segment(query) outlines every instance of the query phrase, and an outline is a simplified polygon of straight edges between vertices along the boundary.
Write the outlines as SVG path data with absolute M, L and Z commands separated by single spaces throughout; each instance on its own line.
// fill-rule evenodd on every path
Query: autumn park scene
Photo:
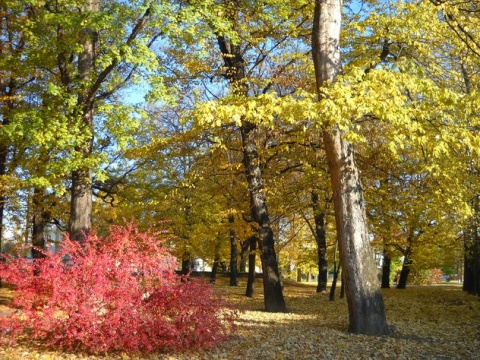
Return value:
M 0 0 L 0 359 L 480 359 L 480 2 L 476 0 L 261 0 Z

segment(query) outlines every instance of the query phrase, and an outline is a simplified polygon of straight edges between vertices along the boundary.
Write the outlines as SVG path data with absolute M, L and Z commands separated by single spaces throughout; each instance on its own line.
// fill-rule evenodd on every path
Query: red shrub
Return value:
M 27 334 L 30 339 L 41 340 L 47 344 L 69 350 L 80 349 L 95 353 L 121 350 L 130 352 L 173 351 L 189 348 L 208 347 L 223 339 L 233 327 L 235 312 L 227 309 L 219 297 L 215 295 L 211 286 L 194 281 L 182 282 L 175 273 L 175 258 L 163 247 L 154 234 L 138 232 L 131 223 L 127 227 L 112 226 L 110 235 L 102 239 L 91 233 L 83 245 L 66 239 L 60 252 L 32 263 L 25 259 L 10 259 L 0 267 L 0 276 L 3 280 L 16 286 L 13 305 L 19 309 L 8 317 L 0 316 L 0 334 L 5 341 L 10 341 L 20 334 Z

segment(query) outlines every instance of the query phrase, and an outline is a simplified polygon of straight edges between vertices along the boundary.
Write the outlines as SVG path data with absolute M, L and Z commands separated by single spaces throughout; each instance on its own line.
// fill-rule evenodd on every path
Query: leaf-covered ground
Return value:
M 237 332 L 214 350 L 173 355 L 152 355 L 144 357 L 119 354 L 106 356 L 91 356 L 79 354 L 68 354 L 42 350 L 37 344 L 24 344 L 16 348 L 0 348 L 0 359 L 159 359 L 184 360 L 209 359 L 293 359 L 297 360 L 304 359 L 480 359 L 480 298 L 464 294 L 459 286 L 410 287 L 405 290 L 389 289 L 384 292 L 388 321 L 392 329 L 392 335 L 379 337 L 352 335 L 347 332 L 348 318 L 346 301 L 342 298 L 330 303 L 326 294 L 316 294 L 314 286 L 289 282 L 285 286 L 285 293 L 290 314 L 268 314 L 262 311 L 263 300 L 259 293 L 252 299 L 244 297 L 245 284 L 242 280 L 239 287 L 228 287 L 223 280 L 216 285 L 219 292 L 244 311 L 240 315 Z M 0 293 L 0 314 L 2 311 L 1 300 L 5 293 Z M 261 286 L 257 283 L 256 292 L 261 293 Z

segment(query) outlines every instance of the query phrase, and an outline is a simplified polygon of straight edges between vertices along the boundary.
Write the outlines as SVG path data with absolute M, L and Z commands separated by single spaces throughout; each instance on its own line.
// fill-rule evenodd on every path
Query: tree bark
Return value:
M 261 161 L 258 153 L 257 140 L 259 135 L 257 125 L 243 119 L 240 128 L 242 143 L 243 160 L 248 187 L 250 202 L 250 208 L 252 216 L 257 225 L 261 243 L 261 258 L 263 273 L 264 296 L 265 312 L 287 312 L 274 246 L 274 238 L 270 223 L 266 201 L 266 194 L 264 189 L 262 173 L 260 165 Z M 224 60 L 226 71 L 226 76 L 229 80 L 232 92 L 241 96 L 248 96 L 248 86 L 245 81 L 245 63 L 239 45 L 233 43 L 224 36 L 218 36 L 217 41 Z
M 88 85 L 92 78 L 94 67 L 94 42 L 95 34 L 91 29 L 85 28 L 82 31 L 82 37 L 83 49 L 78 58 L 78 68 L 80 83 L 77 105 L 79 110 L 79 115 L 80 119 L 79 123 L 75 122 L 81 129 L 83 133 L 88 135 L 86 139 L 83 143 L 77 145 L 76 150 L 81 153 L 83 159 L 87 159 L 92 153 L 93 147 L 94 101 L 93 96 Z M 91 230 L 92 226 L 92 169 L 84 165 L 72 172 L 71 203 L 69 229 L 71 239 L 82 242 Z M 98 11 L 100 8 L 100 0 L 88 0 L 84 6 L 84 10 L 89 11 Z
M 270 223 L 266 202 L 266 195 L 264 190 L 262 173 L 259 165 L 260 161 L 257 149 L 256 141 L 258 128 L 253 124 L 244 121 L 241 129 L 244 157 L 244 162 L 249 191 L 252 217 L 258 225 L 258 229 L 261 242 L 261 258 L 263 274 L 264 298 L 265 310 L 268 312 L 287 312 L 279 271 L 278 264 L 274 247 L 274 238 L 272 229 Z
M 404 256 L 402 267 L 399 278 L 396 288 L 399 289 L 405 289 L 410 271 L 410 267 L 413 262 L 411 258 L 411 247 L 409 246 L 403 254 Z
M 254 293 L 255 273 L 256 255 L 258 238 L 257 235 L 254 235 L 249 238 L 249 247 L 250 251 L 248 257 L 248 277 L 246 291 L 246 297 L 253 297 Z
M 210 282 L 211 284 L 215 284 L 216 280 L 216 276 L 218 272 L 218 268 L 220 263 L 220 242 L 218 238 L 217 241 L 215 248 L 214 260 L 210 278 Z
M 234 229 L 230 228 L 229 232 L 230 242 L 230 286 L 238 286 L 238 275 L 237 262 L 238 254 L 237 241 L 237 237 Z M 230 214 L 229 218 L 229 222 L 233 227 L 234 220 L 234 216 Z
M 315 239 L 317 244 L 318 264 L 318 272 L 319 270 L 317 289 L 316 288 L 317 293 L 325 293 L 327 286 L 328 271 L 327 252 L 327 248 L 325 226 L 325 213 L 320 209 L 319 200 L 319 196 L 317 192 L 313 191 L 311 195 L 312 203 L 312 207 L 314 216 L 315 230 Z
M 247 262 L 249 250 L 249 245 L 250 243 L 248 239 L 242 242 L 241 243 L 241 250 L 240 254 L 239 271 L 245 273 L 246 271 Z
M 402 267 L 400 274 L 399 280 L 396 287 L 398 289 L 405 289 L 410 271 L 410 266 L 412 263 L 411 259 L 405 258 Z
M 382 277 L 381 288 L 390 288 L 390 282 L 391 262 L 391 258 L 387 255 L 385 251 L 384 252 L 383 258 L 382 273 Z
M 338 279 L 338 277 L 341 267 L 339 264 L 338 269 L 335 261 L 334 263 L 334 271 L 333 278 L 331 286 L 329 295 L 329 299 L 330 301 L 334 301 L 335 299 L 336 286 Z
M 480 296 L 480 241 L 479 226 L 480 198 L 475 197 L 473 207 L 475 212 L 470 221 L 466 230 L 464 230 L 464 274 L 463 291 L 464 291 L 472 295 L 476 295 Z
M 44 191 L 43 191 L 35 187 L 32 200 L 33 210 L 33 216 L 32 239 L 32 258 L 37 259 L 45 257 L 45 247 L 46 243 L 44 234 L 44 230 L 46 225 L 51 219 L 51 214 L 45 207 L 45 200 Z
M 360 334 L 381 335 L 389 333 L 380 286 L 377 276 L 377 272 L 369 240 L 366 222 L 366 214 L 359 171 L 355 161 L 353 145 L 345 139 L 337 124 L 331 127 L 325 126 L 322 132 L 326 156 L 329 168 L 333 193 L 337 234 L 339 246 L 349 313 L 349 331 Z M 340 52 L 340 36 L 342 0 L 316 0 L 315 4 L 312 43 L 312 52 L 319 100 L 323 100 L 320 90 L 327 82 L 335 80 L 341 69 Z

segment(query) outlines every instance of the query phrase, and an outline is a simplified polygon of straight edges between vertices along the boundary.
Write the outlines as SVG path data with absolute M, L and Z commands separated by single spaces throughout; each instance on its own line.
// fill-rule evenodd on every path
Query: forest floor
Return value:
M 322 359 L 480 359 L 480 298 L 464 294 L 458 285 L 426 286 L 411 286 L 404 290 L 388 289 L 383 291 L 388 321 L 392 331 L 390 336 L 374 336 L 352 335 L 347 332 L 348 320 L 347 304 L 345 299 L 328 300 L 328 294 L 316 294 L 314 284 L 286 282 L 284 292 L 290 313 L 284 314 L 264 313 L 260 280 L 256 285 L 257 293 L 253 299 L 244 297 L 245 280 L 241 279 L 239 287 L 229 287 L 223 278 L 215 286 L 220 293 L 243 312 L 239 316 L 237 332 L 227 340 L 211 350 L 168 355 L 158 354 L 143 357 L 124 354 L 97 356 L 78 354 L 69 354 L 44 350 L 32 344 L 23 344 L 14 348 L 0 348 L 0 360 L 33 359 L 55 360 L 72 359 L 123 359 L 201 360 L 220 359 L 236 360 L 251 359 L 279 360 Z M 0 298 L 7 296 L 0 292 Z

